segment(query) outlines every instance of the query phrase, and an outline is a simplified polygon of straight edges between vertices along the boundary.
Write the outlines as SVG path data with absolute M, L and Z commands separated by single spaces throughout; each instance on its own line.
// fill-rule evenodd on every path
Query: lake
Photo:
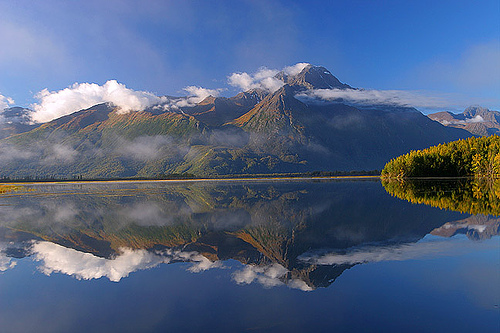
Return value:
M 441 188 L 430 181 L 423 186 L 384 185 L 377 179 L 355 180 L 296 180 L 121 182 L 6 185 L 0 195 L 0 331 L 6 332 L 281 332 L 500 332 L 500 220 L 496 202 L 488 201 L 497 188 L 491 186 L 490 197 L 471 185 L 469 200 L 461 189 L 467 186 L 450 182 Z

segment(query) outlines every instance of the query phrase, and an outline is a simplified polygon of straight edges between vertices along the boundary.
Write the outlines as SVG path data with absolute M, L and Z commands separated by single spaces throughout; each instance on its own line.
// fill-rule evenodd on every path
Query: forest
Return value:
M 481 177 L 494 178 L 500 174 L 500 137 L 496 135 L 486 137 L 463 139 L 431 147 L 426 149 L 413 151 L 390 160 L 385 166 L 381 174 L 382 178 L 391 179 L 401 179 L 415 177 Z

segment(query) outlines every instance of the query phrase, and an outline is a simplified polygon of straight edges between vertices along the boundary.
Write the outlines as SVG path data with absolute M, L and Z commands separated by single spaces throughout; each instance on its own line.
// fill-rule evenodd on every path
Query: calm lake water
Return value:
M 500 220 L 495 212 L 475 215 L 413 203 L 390 195 L 379 181 L 295 180 L 290 181 L 152 182 L 57 184 L 37 184 L 11 189 L 0 195 L 0 332 L 302 332 L 500 332 Z

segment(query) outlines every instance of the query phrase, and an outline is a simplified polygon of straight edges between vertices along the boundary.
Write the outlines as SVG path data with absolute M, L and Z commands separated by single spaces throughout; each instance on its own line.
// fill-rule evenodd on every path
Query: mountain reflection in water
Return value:
M 459 237 L 450 242 L 443 238 L 465 233 L 471 239 L 487 238 L 499 234 L 500 220 L 487 214 L 474 216 L 412 204 L 393 198 L 384 192 L 379 181 L 356 181 L 230 182 L 164 182 L 32 185 L 0 195 L 0 271 L 15 269 L 16 258 L 32 257 L 44 274 L 63 273 L 82 279 L 95 279 L 106 277 L 116 283 L 134 271 L 152 268 L 158 265 L 181 262 L 191 263 L 188 269 L 193 272 L 225 267 L 227 259 L 235 259 L 245 266 L 233 273 L 232 278 L 238 284 L 259 283 L 266 287 L 282 285 L 306 291 L 328 286 L 346 270 L 358 264 L 391 260 L 405 260 L 453 253 L 467 247 L 467 240 Z M 402 198 L 403 186 L 394 194 L 395 185 L 390 185 L 391 193 Z M 449 193 L 450 183 L 446 191 L 431 189 L 438 193 Z M 481 212 L 488 206 L 483 200 Z

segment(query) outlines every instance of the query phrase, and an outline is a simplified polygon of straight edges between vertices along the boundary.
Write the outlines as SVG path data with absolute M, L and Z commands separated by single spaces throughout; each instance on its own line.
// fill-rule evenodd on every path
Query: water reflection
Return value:
M 427 234 L 447 237 L 464 234 L 475 240 L 499 234 L 499 219 L 488 216 L 474 216 L 409 204 L 386 195 L 378 181 L 346 182 L 323 182 L 249 182 L 245 183 L 221 182 L 135 183 L 26 186 L 24 190 L 0 195 L 0 272 L 15 268 L 16 258 L 30 257 L 38 262 L 40 271 L 46 274 L 61 273 L 88 280 L 105 277 L 116 283 L 134 271 L 152 268 L 161 264 L 184 262 L 190 263 L 189 270 L 195 272 L 224 267 L 228 259 L 236 260 L 245 265 L 231 275 L 237 284 L 259 283 L 266 287 L 285 286 L 306 291 L 328 286 L 347 269 L 361 263 L 391 260 L 406 260 L 455 251 L 463 242 L 447 242 L 441 237 L 429 240 Z M 413 193 L 422 193 L 409 186 Z
M 421 203 L 435 207 L 473 214 L 493 215 L 500 216 L 500 179 L 482 178 L 474 178 L 472 179 L 428 180 L 408 180 L 400 181 L 383 179 L 382 183 L 387 192 L 396 197 L 415 203 Z

